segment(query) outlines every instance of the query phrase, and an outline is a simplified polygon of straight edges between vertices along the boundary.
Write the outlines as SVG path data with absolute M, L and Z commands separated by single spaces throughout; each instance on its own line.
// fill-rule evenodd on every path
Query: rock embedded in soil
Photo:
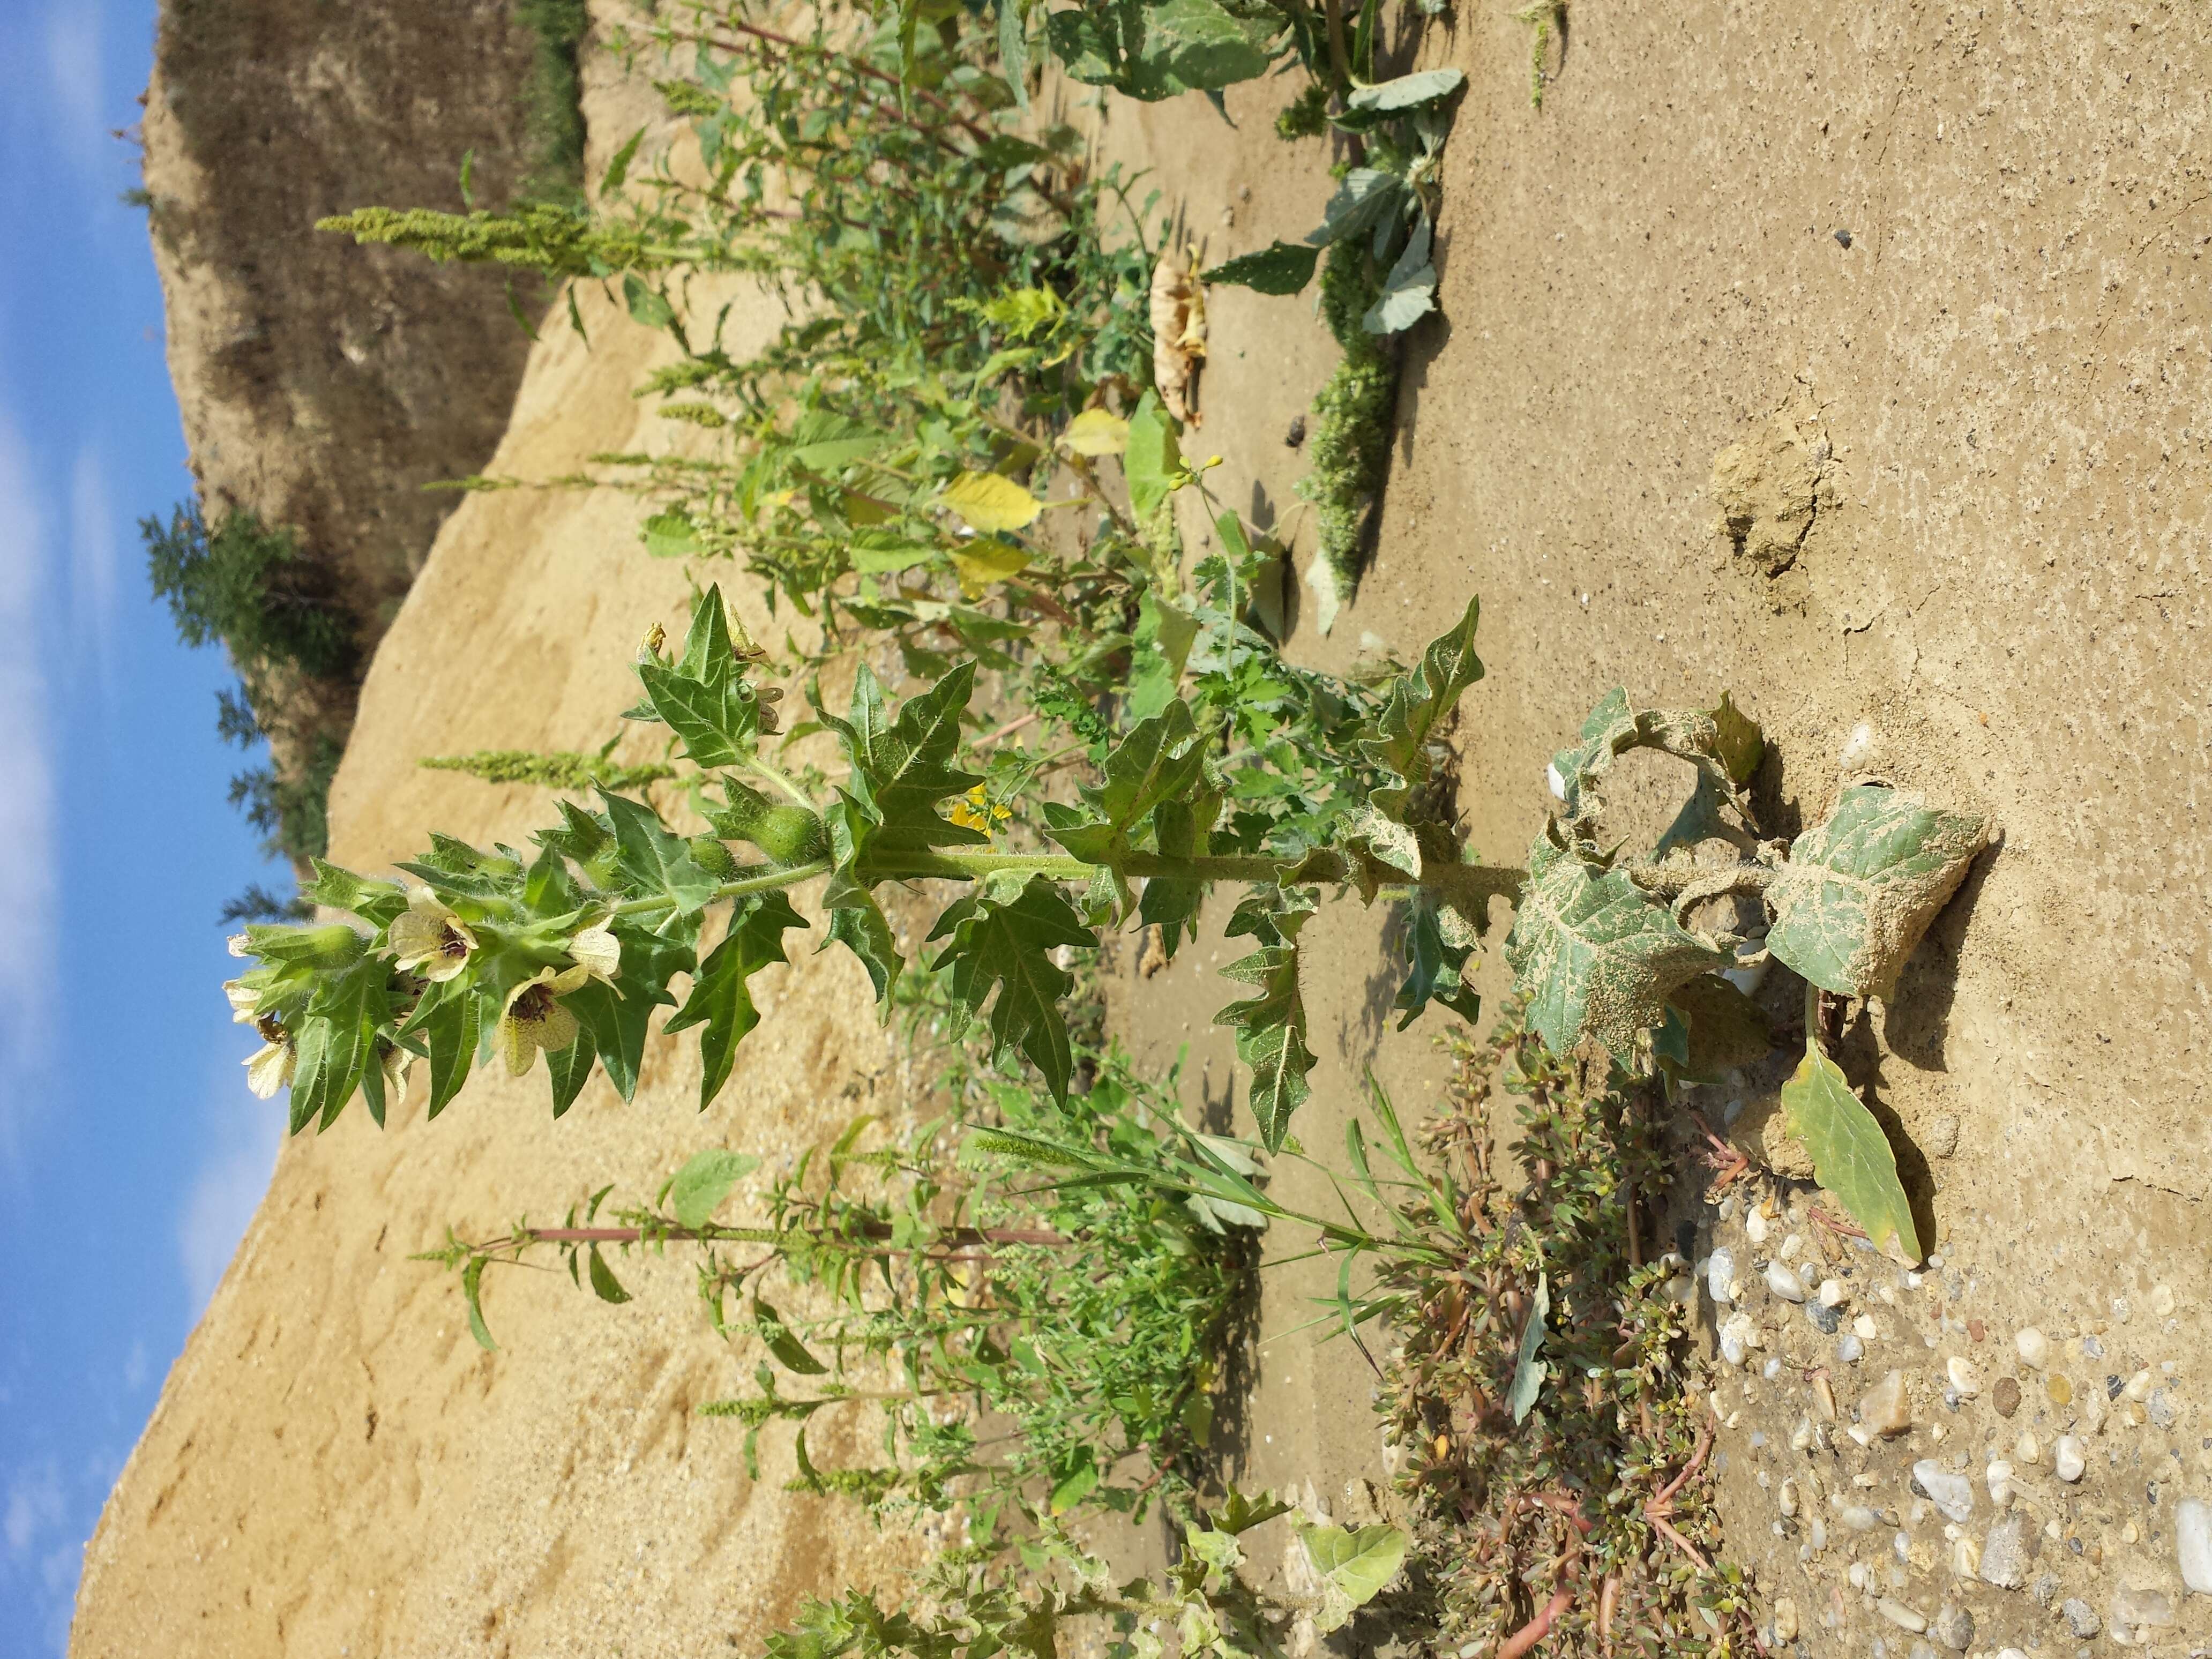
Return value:
M 1905 1432 L 1913 1425 L 1905 1379 L 1900 1370 L 1893 1370 L 1860 1400 L 1859 1407 L 1860 1423 L 1869 1433 L 1888 1437 Z
M 1726 1304 L 1733 1299 L 1731 1288 L 1735 1269 L 1732 1253 L 1723 1247 L 1716 1249 L 1708 1260 L 1706 1269 L 1706 1285 L 1709 1296 L 1717 1304 Z
M 2038 1546 L 2039 1533 L 2032 1517 L 2016 1513 L 2002 1519 L 1991 1527 L 1982 1545 L 1978 1576 L 1984 1582 L 2002 1589 L 2016 1589 L 2025 1583 L 2027 1571 Z
M 2070 1632 L 2078 1638 L 2087 1638 L 2095 1636 L 2102 1627 L 2102 1622 L 2093 1608 L 2080 1598 L 2070 1598 L 2061 1604 L 2059 1613 Z
M 2009 1419 L 2015 1414 L 2021 1401 L 2021 1390 L 2017 1380 L 2010 1376 L 1998 1378 L 1992 1390 L 1992 1403 L 2001 1417 Z
M 1948 1601 L 1942 1606 L 1929 1626 L 1929 1633 L 1943 1646 L 1955 1652 L 1965 1652 L 1971 1647 L 1975 1630 L 1975 1623 L 1972 1615 L 1967 1610 Z
M 1796 1273 L 1784 1263 L 1778 1261 L 1769 1263 L 1765 1274 L 1765 1282 L 1771 1293 L 1785 1301 L 1794 1304 L 1802 1304 L 1807 1300 L 1807 1288 Z
M 2033 1369 L 2041 1370 L 2046 1366 L 2051 1354 L 2051 1344 L 2046 1335 L 2037 1327 L 2026 1327 L 2017 1333 L 2014 1340 L 2016 1350 L 2022 1362 Z
M 2189 1591 L 2212 1596 L 2212 1504 L 2197 1498 L 2185 1498 L 2177 1505 L 2175 1517 L 2177 1551 L 2181 1577 Z
M 1933 1460 L 1923 1459 L 1912 1465 L 1912 1479 L 1917 1486 L 1950 1522 L 1963 1522 L 1971 1516 L 1973 1506 L 1972 1486 L 1967 1476 L 1945 1469 Z
M 1877 1601 L 1876 1609 L 1882 1618 L 1893 1624 L 1914 1634 L 1923 1634 L 1928 1629 L 1928 1619 L 1915 1609 L 1894 1598 L 1885 1596 Z
M 1960 1356 L 1953 1356 L 1946 1361 L 1946 1374 L 1953 1389 L 1962 1397 L 1972 1398 L 1978 1395 L 1981 1388 L 1980 1378 L 1969 1361 Z
M 2080 1482 L 2086 1472 L 2086 1445 L 2077 1436 L 2065 1435 L 2058 1439 L 2053 1452 L 2053 1470 L 2060 1480 L 2071 1484 Z
M 2111 1622 L 2115 1628 L 2126 1627 L 2139 1630 L 2145 1627 L 2163 1627 L 2173 1624 L 2174 1617 L 2171 1600 L 2161 1592 L 2148 1589 L 2124 1588 L 2115 1595 L 2110 1607 Z

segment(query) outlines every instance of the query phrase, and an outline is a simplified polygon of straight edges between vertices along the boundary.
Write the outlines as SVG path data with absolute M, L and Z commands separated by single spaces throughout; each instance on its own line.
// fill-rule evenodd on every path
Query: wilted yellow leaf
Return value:
M 980 598 L 991 583 L 1006 580 L 1022 572 L 1029 560 L 1024 550 L 1001 544 L 979 542 L 950 554 L 964 596 L 971 600 Z
M 1103 409 L 1091 409 L 1076 416 L 1060 440 L 1071 453 L 1088 457 L 1123 454 L 1127 447 L 1128 427 L 1127 421 Z
M 1042 509 L 1042 503 L 1019 485 L 1000 474 L 963 471 L 945 488 L 941 500 L 974 530 L 987 533 L 1019 530 L 1030 524 Z

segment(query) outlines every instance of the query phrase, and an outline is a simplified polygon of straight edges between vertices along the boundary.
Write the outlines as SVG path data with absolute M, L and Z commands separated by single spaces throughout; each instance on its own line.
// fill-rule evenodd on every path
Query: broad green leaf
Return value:
M 630 896 L 665 900 L 678 915 L 695 914 L 716 897 L 717 880 L 692 860 L 687 840 L 670 833 L 653 808 L 601 789 L 599 794 L 613 827 L 617 848 L 619 866 Z
M 1222 969 L 1223 976 L 1255 987 L 1259 994 L 1222 1009 L 1214 1022 L 1234 1030 L 1239 1057 L 1254 1071 L 1249 1101 L 1265 1146 L 1270 1152 L 1281 1149 L 1291 1116 L 1310 1093 L 1306 1079 L 1316 1059 L 1306 1043 L 1306 1017 L 1299 986 L 1297 948 L 1294 941 L 1265 947 Z
M 1978 817 L 1931 809 L 1893 790 L 1860 785 L 1846 790 L 1826 821 L 1796 838 L 1789 860 L 1766 893 L 1776 918 L 1766 944 L 1775 957 L 1811 982 L 1837 994 L 1887 999 L 1903 966 L 1930 923 L 1962 883 L 1972 861 L 1987 842 L 1987 821 Z
M 674 321 L 675 313 L 665 297 L 642 282 L 634 273 L 624 273 L 623 286 L 626 308 L 635 321 L 647 327 L 665 328 Z
M 1474 930 L 1456 911 L 1440 902 L 1430 888 L 1415 888 L 1411 903 L 1407 944 L 1407 975 L 1397 994 L 1393 1007 L 1401 1015 L 1397 1030 L 1403 1031 L 1417 1018 L 1431 1000 L 1438 1002 L 1473 1024 L 1480 1019 L 1480 997 L 1462 980 L 1462 971 L 1478 942 Z
M 1713 974 L 1702 974 L 1678 988 L 1668 998 L 1667 1014 L 1654 1040 L 1655 1056 L 1670 1074 L 1686 1082 L 1718 1084 L 1730 1070 L 1756 1062 L 1768 1054 L 1773 1044 L 1767 1020 L 1757 1004 L 1728 981 Z
M 1091 1447 L 1079 1447 L 1071 1464 L 1060 1473 L 1048 1498 L 1050 1512 L 1056 1516 L 1064 1514 L 1082 1502 L 1098 1485 L 1100 1475 Z
M 823 898 L 829 921 L 824 950 L 830 941 L 845 945 L 865 967 L 873 984 L 883 1017 L 889 1018 L 890 992 L 905 965 L 888 921 L 871 891 L 842 870 L 832 876 Z
M 702 1066 L 700 1110 L 706 1110 L 732 1073 L 737 1046 L 758 1023 L 760 1017 L 750 994 L 749 977 L 769 963 L 787 961 L 781 938 L 785 931 L 808 927 L 781 891 L 756 896 L 733 912 L 727 934 L 698 968 L 690 994 L 681 1009 L 666 1021 L 663 1030 L 672 1034 L 696 1025 L 705 1026 L 700 1039 Z
M 658 664 L 645 664 L 636 671 L 655 714 L 683 738 L 688 757 L 703 769 L 732 766 L 751 758 L 758 721 L 758 705 L 754 690 L 733 674 L 711 681 L 698 680 Z
M 918 851 L 938 846 L 980 844 L 988 840 L 981 832 L 945 821 L 933 811 L 936 802 L 963 794 L 982 779 L 951 765 L 962 738 L 960 718 L 970 696 L 975 672 L 972 663 L 958 665 L 927 692 L 903 701 L 894 720 L 888 716 L 880 684 L 865 662 L 858 671 L 848 717 L 823 714 L 823 721 L 840 737 L 853 771 L 843 793 L 864 810 L 866 847 L 854 849 L 863 861 L 867 849 Z
M 572 1106 L 591 1074 L 597 1058 L 593 1033 L 585 1030 L 567 1049 L 547 1053 L 546 1060 L 551 1097 L 552 1115 L 557 1121 Z
M 1141 720 L 1163 713 L 1175 697 L 1200 627 L 1195 616 L 1148 590 L 1140 599 L 1127 697 L 1127 714 L 1131 720 Z M 1235 522 L 1234 514 L 1224 514 L 1224 522 Z
M 1278 240 L 1268 247 L 1232 258 L 1204 271 L 1200 280 L 1208 284 L 1243 286 L 1268 295 L 1285 296 L 1301 292 L 1311 280 L 1320 255 L 1318 246 L 1283 242 Z
M 756 1296 L 752 1303 L 753 1319 L 769 1352 L 787 1369 L 800 1375 L 815 1376 L 826 1375 L 829 1368 L 808 1351 L 774 1308 Z
M 1159 926 L 1164 954 L 1171 962 L 1184 936 L 1194 937 L 1206 890 L 1204 882 L 1155 877 L 1147 879 L 1139 912 L 1141 923 Z M 1203 850 L 1223 799 L 1218 791 L 1201 791 L 1193 799 L 1163 801 L 1154 811 L 1154 829 L 1158 849 L 1164 856 L 1188 858 Z
M 817 409 L 807 411 L 792 426 L 789 459 L 796 465 L 813 473 L 835 474 L 885 447 L 891 441 L 890 434 L 831 410 Z
M 295 1035 L 296 1059 L 290 1103 L 290 1130 L 295 1133 L 313 1121 L 327 1128 L 362 1084 L 365 1071 L 376 1066 L 375 1048 L 378 1029 L 391 1023 L 389 962 L 372 955 L 321 977 Z
M 1091 458 L 1125 453 L 1128 441 L 1130 423 L 1106 409 L 1090 409 L 1075 416 L 1060 435 L 1060 442 L 1072 453 Z
M 693 1155 L 671 1181 L 666 1199 L 678 1224 L 693 1231 L 703 1227 L 737 1182 L 761 1166 L 759 1158 L 720 1148 L 711 1148 Z
M 623 917 L 607 924 L 621 945 L 620 984 L 612 988 L 594 979 L 562 998 L 563 1004 L 578 1019 L 592 1049 L 623 1100 L 634 1098 L 653 1008 L 675 1004 L 667 983 L 677 974 L 695 971 L 696 922 L 667 933 L 652 932 Z M 556 1106 L 562 1080 L 556 1076 Z
M 1139 522 L 1149 522 L 1169 498 L 1186 471 L 1177 438 L 1177 426 L 1154 391 L 1147 389 L 1130 418 L 1124 470 L 1133 508 Z
M 1353 91 L 1346 100 L 1348 108 L 1360 112 L 1386 112 L 1407 109 L 1442 99 L 1458 90 L 1467 78 L 1462 71 L 1452 67 L 1413 73 Z
M 1018 1050 L 1042 1073 L 1056 1101 L 1065 1102 L 1073 1064 L 1070 1041 L 1060 1006 L 1074 982 L 1047 954 L 1058 946 L 1096 948 L 1097 939 L 1054 883 L 1042 875 L 1032 878 L 1009 900 L 985 890 L 961 899 L 944 911 L 929 938 L 947 941 L 931 967 L 951 970 L 947 989 L 957 1007 L 971 1020 L 996 987 L 989 1022 L 995 1064 Z
M 496 1023 L 499 1010 L 494 999 L 471 990 L 448 991 L 438 1002 L 421 1027 L 428 1052 L 429 1093 L 426 1117 L 435 1118 L 456 1096 L 465 1083 L 486 1034 Z
M 1082 7 L 1047 15 L 1047 40 L 1072 78 L 1095 84 L 1106 84 L 1141 100 L 1156 101 L 1188 90 L 1216 90 L 1264 74 L 1279 53 L 1284 19 L 1270 8 L 1231 7 L 1213 0 L 1097 0 Z
M 1043 505 L 1024 488 L 998 473 L 963 471 L 946 486 L 939 499 L 972 529 L 986 534 L 1021 530 L 1035 521 Z
M 1480 601 L 1471 599 L 1457 626 L 1429 643 L 1418 666 L 1393 681 L 1372 720 L 1371 733 L 1358 743 L 1364 756 L 1395 781 L 1371 791 L 1354 839 L 1378 861 L 1413 878 L 1421 873 L 1422 857 L 1416 836 L 1391 831 L 1389 826 L 1407 827 L 1414 793 L 1431 777 L 1433 768 L 1426 749 L 1430 739 L 1452 713 L 1462 692 L 1483 677 L 1484 668 L 1474 649 Z
M 947 555 L 958 579 L 963 597 L 972 600 L 981 599 L 993 584 L 1008 580 L 1020 574 L 1029 565 L 1029 554 L 1023 548 L 979 538 L 967 545 L 952 549 Z
M 1818 1048 L 1811 1048 L 1780 1094 L 1790 1130 L 1811 1154 L 1818 1182 L 1834 1195 L 1876 1247 L 1908 1265 L 1917 1264 L 1923 1255 L 1908 1200 L 1898 1175 L 1894 1153 L 1880 1124 L 1850 1086 L 1842 1071 Z
M 588 1274 L 592 1288 L 600 1300 L 617 1305 L 631 1300 L 630 1295 L 620 1284 L 605 1261 L 598 1245 L 593 1243 L 588 1254 Z
M 1357 1608 L 1370 1602 L 1397 1577 L 1403 1565 L 1411 1540 L 1403 1530 L 1384 1523 L 1356 1530 L 1301 1522 L 1297 1532 L 1313 1570 L 1323 1586 L 1324 1606 L 1315 1616 L 1315 1630 L 1323 1635 L 1340 1627 Z
M 1108 755 L 1101 784 L 1080 786 L 1079 793 L 1104 821 L 1125 833 L 1139 824 L 1163 800 L 1185 794 L 1202 778 L 1205 756 L 1188 705 L 1177 698 L 1161 714 L 1137 723 Z
M 348 912 L 374 927 L 384 927 L 407 908 L 407 891 L 398 884 L 365 878 L 319 859 L 312 860 L 313 879 L 301 888 L 301 896 L 314 905 Z
M 1232 1484 L 1227 1489 L 1222 1506 L 1208 1518 L 1217 1530 L 1237 1535 L 1290 1510 L 1291 1504 L 1277 1499 L 1272 1491 L 1263 1491 L 1255 1498 L 1248 1498 Z
M 1027 83 L 1030 66 L 1029 35 L 1024 0 L 997 0 L 997 40 L 1003 76 L 1012 92 L 1018 107 L 1026 113 L 1030 106 Z
M 1529 997 L 1528 1019 L 1553 1054 L 1566 1056 L 1588 1036 L 1598 1039 L 1619 1063 L 1631 1064 L 1638 1036 L 1662 1022 L 1669 994 L 1697 975 L 1729 965 L 1733 958 L 1677 925 L 1666 904 L 1637 887 L 1620 869 L 1601 871 L 1539 836 L 1531 848 L 1528 878 L 1504 951 L 1519 989 Z
M 647 517 L 641 526 L 641 538 L 649 556 L 666 558 L 688 557 L 702 550 L 695 521 L 681 508 L 669 508 Z
M 1515 1373 L 1509 1392 L 1508 1404 L 1516 1425 L 1524 1421 L 1534 1404 L 1548 1372 L 1548 1365 L 1537 1357 L 1547 1331 L 1550 1303 L 1547 1275 L 1540 1273 L 1521 1340 Z

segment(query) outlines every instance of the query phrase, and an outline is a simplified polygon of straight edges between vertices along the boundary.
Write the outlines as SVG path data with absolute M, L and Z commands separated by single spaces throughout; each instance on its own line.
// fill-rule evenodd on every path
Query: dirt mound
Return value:
M 307 556 L 328 568 L 330 590 L 351 616 L 365 656 L 389 623 L 456 498 L 422 486 L 476 471 L 489 457 L 505 427 L 530 343 L 509 314 L 502 277 L 313 234 L 317 218 L 373 203 L 460 207 L 459 172 L 470 154 L 479 200 L 501 201 L 529 163 L 524 97 L 532 46 L 509 0 L 406 1 L 335 14 L 314 0 L 173 0 L 161 9 L 143 126 L 145 187 L 155 261 L 165 293 L 168 357 L 196 478 L 211 524 L 239 508 L 294 530 Z

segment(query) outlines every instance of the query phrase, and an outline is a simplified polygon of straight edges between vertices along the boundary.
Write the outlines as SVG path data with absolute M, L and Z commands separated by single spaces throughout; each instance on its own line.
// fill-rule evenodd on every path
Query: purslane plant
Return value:
M 1550 769 L 1561 805 L 1533 844 L 1527 870 L 1473 863 L 1431 783 L 1439 731 L 1483 669 L 1474 650 L 1477 605 L 1389 686 L 1347 745 L 1379 781 L 1349 811 L 1288 834 L 1263 819 L 1251 844 L 1220 823 L 1225 804 L 1276 769 L 1272 749 L 1224 752 L 1230 722 L 1201 724 L 1178 692 L 1104 750 L 1079 803 L 1045 802 L 1041 829 L 1059 850 L 999 850 L 986 830 L 940 814 L 985 781 L 957 763 L 975 671 L 965 664 L 894 709 L 865 665 L 844 715 L 820 711 L 850 770 L 819 800 L 763 755 L 763 700 L 715 588 L 700 596 L 680 659 L 648 643 L 637 669 L 645 696 L 630 717 L 668 725 L 708 781 L 694 788 L 713 834 L 679 836 L 649 804 L 603 790 L 598 811 L 565 802 L 532 856 L 436 837 L 425 856 L 398 866 L 414 889 L 320 865 L 308 896 L 368 926 L 251 927 L 233 948 L 258 964 L 229 988 L 234 1006 L 269 1037 L 257 1076 L 291 1079 L 293 1129 L 332 1121 L 357 1091 L 381 1121 L 390 1069 L 427 1059 L 432 1115 L 451 1102 L 481 1054 L 521 1074 L 545 1050 L 556 1114 L 567 1110 L 597 1064 L 625 1098 L 633 1091 L 654 1009 L 678 1005 L 672 981 L 691 981 L 665 1030 L 701 1030 L 703 1108 L 730 1078 L 737 1045 L 758 1020 L 747 982 L 806 927 L 787 890 L 819 879 L 829 939 L 852 951 L 886 1000 L 906 962 L 876 891 L 886 884 L 951 883 L 956 890 L 927 938 L 960 1016 L 987 1019 L 994 1060 L 1027 1059 L 1058 1100 L 1067 1097 L 1072 1060 L 1062 1005 L 1073 982 L 1054 953 L 1097 948 L 1102 930 L 1135 918 L 1180 933 L 1217 884 L 1244 886 L 1227 930 L 1258 947 L 1224 971 L 1254 994 L 1221 1011 L 1252 1073 L 1249 1101 L 1267 1146 L 1283 1145 L 1311 1067 L 1298 939 L 1324 887 L 1400 896 L 1410 909 L 1401 1027 L 1437 1000 L 1473 1017 L 1462 973 L 1500 896 L 1518 907 L 1505 951 L 1539 1034 L 1559 1054 L 1594 1042 L 1625 1064 L 1702 1077 L 1766 1053 L 1765 1021 L 1723 975 L 1776 959 L 1832 994 L 1881 997 L 1985 839 L 1982 819 L 1936 811 L 1873 784 L 1846 789 L 1829 818 L 1789 845 L 1757 837 L 1746 787 L 1764 747 L 1758 728 L 1725 698 L 1715 711 L 1643 710 L 1613 692 Z M 1819 1047 L 1813 1020 L 1807 1062 L 1784 1103 L 1822 1177 L 1880 1245 L 1916 1257 L 1919 1249 L 1887 1139 Z M 1637 748 L 1672 755 L 1693 767 L 1698 787 L 1650 858 L 1629 861 L 1598 841 L 1603 780 L 1617 757 Z M 708 913 L 726 917 L 719 942 L 703 950 Z

